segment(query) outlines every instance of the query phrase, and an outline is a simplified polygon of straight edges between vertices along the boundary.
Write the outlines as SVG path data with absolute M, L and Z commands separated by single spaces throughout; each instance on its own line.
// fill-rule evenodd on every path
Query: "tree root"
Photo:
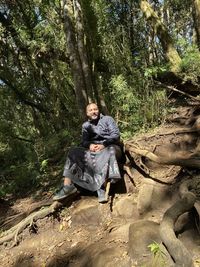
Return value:
M 142 159 L 140 160 L 137 159 L 144 157 L 139 155 L 136 156 L 135 153 L 130 153 L 130 149 L 127 149 L 125 153 L 128 158 L 130 162 L 127 165 L 130 171 L 128 172 L 125 164 L 124 169 L 128 175 L 132 182 L 133 180 L 134 182 L 134 178 L 132 174 L 130 176 L 129 173 L 131 172 L 131 168 L 134 168 L 138 170 L 144 177 L 152 180 L 161 184 L 170 185 L 172 185 L 174 182 L 174 178 L 171 178 L 173 169 L 178 167 L 178 166 L 172 165 L 168 171 L 166 172 L 165 173 L 164 177 L 158 176 L 153 170 L 149 168 L 143 163 L 141 164 Z M 181 167 L 179 166 L 179 170 L 176 170 L 177 174 L 181 169 Z M 145 169 L 144 167 L 145 165 Z M 167 177 L 167 181 L 166 179 Z
M 171 153 L 167 156 L 159 156 L 145 149 L 141 149 L 131 144 L 127 143 L 125 146 L 126 150 L 131 154 L 135 154 L 143 156 L 159 164 L 167 165 L 171 165 L 188 167 L 192 167 L 197 168 L 199 169 L 200 165 L 200 158 L 198 154 L 194 153 L 189 153 L 188 151 L 184 156 L 184 153 L 180 152 L 175 153 Z
M 126 173 L 134 186 L 137 186 L 135 184 L 133 175 L 131 171 L 131 166 L 127 164 L 128 165 L 124 165 L 123 168 L 123 169 Z
M 188 211 L 194 206 L 196 199 L 196 195 L 191 192 L 188 191 L 188 181 L 187 181 L 183 183 L 182 183 L 179 189 L 181 197 L 181 199 L 179 200 L 166 211 L 163 217 L 163 219 L 160 225 L 160 235 L 163 242 L 167 248 L 176 265 L 176 267 L 191 267 L 193 266 L 192 257 L 188 250 L 185 247 L 180 240 L 177 239 L 174 230 L 174 225 L 179 216 L 187 211 Z
M 48 200 L 44 200 L 36 203 L 33 203 L 29 209 L 24 212 L 23 212 L 16 214 L 12 215 L 5 219 L 0 221 L 0 228 L 4 230 L 6 230 L 10 228 L 14 225 L 15 225 L 21 221 L 32 213 L 38 210 L 42 207 L 51 205 L 52 203 L 52 199 Z
M 198 127 L 194 126 L 193 127 L 177 128 L 173 130 L 169 130 L 164 132 L 165 133 L 157 133 L 153 134 L 143 137 L 137 139 L 137 142 L 148 139 L 149 141 L 151 138 L 171 135 L 177 136 L 175 135 L 188 134 L 192 134 L 199 133 L 199 131 L 200 131 Z M 125 143 L 131 145 L 134 144 L 134 145 L 136 144 L 136 140 L 132 139 L 134 140 L 130 140 Z
M 54 213 L 62 207 L 67 204 L 71 204 L 72 201 L 75 196 L 77 196 L 77 194 L 74 194 L 65 199 L 60 202 L 56 201 L 52 203 L 49 207 L 46 207 L 29 215 L 29 216 L 24 219 L 19 223 L 10 229 L 2 233 L 2 234 L 0 237 L 0 245 L 1 245 L 13 240 L 13 244 L 10 246 L 12 247 L 16 246 L 19 242 L 18 236 L 26 227 L 30 225 L 30 226 L 39 219 L 45 218 L 46 216 L 54 214 Z
M 195 208 L 199 216 L 199 225 L 200 223 L 200 201 L 196 201 L 194 205 Z M 200 224 L 198 227 L 198 230 L 200 230 Z M 200 234 L 200 231 L 199 232 Z

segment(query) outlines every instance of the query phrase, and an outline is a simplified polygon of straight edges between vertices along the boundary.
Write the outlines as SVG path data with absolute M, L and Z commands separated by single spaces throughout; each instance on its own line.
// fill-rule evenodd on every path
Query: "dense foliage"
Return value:
M 80 140 L 80 134 L 85 104 L 90 100 L 102 103 L 102 111 L 108 110 L 118 122 L 123 138 L 128 138 L 136 132 L 143 131 L 164 121 L 168 105 L 167 93 L 161 87 L 156 89 L 154 82 L 159 76 L 172 70 L 174 55 L 176 50 L 176 60 L 180 56 L 181 62 L 176 73 L 183 81 L 198 85 L 199 77 L 199 55 L 198 22 L 197 1 L 188 0 L 142 1 L 125 0 L 119 1 L 93 0 L 72 1 L 46 0 L 28 0 L 24 2 L 19 0 L 0 0 L 0 7 L 0 154 L 0 196 L 12 192 L 25 192 L 33 186 L 48 179 L 51 166 L 58 163 L 63 164 L 66 150 L 72 145 L 78 144 Z M 148 4 L 157 15 L 157 21 L 145 11 Z M 170 55 L 167 49 L 167 43 L 174 48 Z

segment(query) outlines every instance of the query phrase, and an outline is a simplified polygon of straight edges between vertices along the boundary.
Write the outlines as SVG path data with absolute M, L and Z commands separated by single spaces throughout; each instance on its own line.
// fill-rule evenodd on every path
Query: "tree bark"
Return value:
M 194 25 L 196 36 L 196 42 L 199 49 L 200 51 L 200 0 L 193 0 L 193 13 Z
M 158 37 L 160 41 L 167 60 L 170 62 L 171 66 L 171 71 L 175 73 L 179 71 L 179 65 L 181 61 L 181 59 L 175 47 L 172 39 L 168 32 L 167 28 L 158 16 L 154 11 L 149 3 L 145 0 L 141 0 L 140 3 L 140 7 L 146 18 L 150 23 Z
M 76 97 L 78 108 L 82 119 L 85 119 L 85 109 L 88 102 L 88 98 L 86 86 L 84 77 L 84 73 L 82 67 L 81 59 L 79 53 L 77 45 L 77 42 L 75 34 L 75 29 L 73 25 L 73 18 L 71 2 L 70 0 L 64 0 L 63 2 L 64 16 L 64 30 L 67 42 L 67 45 L 69 54 L 70 64 L 74 82 L 74 86 Z
M 160 235 L 166 247 L 170 254 L 173 258 L 177 267 L 185 266 L 186 267 L 192 267 L 193 265 L 191 253 L 190 253 L 180 240 L 178 240 L 175 234 L 174 229 L 174 225 L 180 215 L 188 211 L 193 207 L 196 200 L 196 196 L 186 188 L 185 183 L 181 186 L 185 188 L 181 189 L 181 190 L 185 192 L 181 194 L 181 199 L 179 200 L 164 213 L 163 219 L 160 225 Z
M 92 80 L 92 73 L 89 63 L 86 46 L 86 36 L 84 32 L 84 25 L 83 14 L 80 2 L 80 0 L 74 0 L 74 9 L 75 25 L 76 31 L 78 52 L 79 52 L 81 62 L 84 78 L 89 102 L 94 101 L 94 96 Z

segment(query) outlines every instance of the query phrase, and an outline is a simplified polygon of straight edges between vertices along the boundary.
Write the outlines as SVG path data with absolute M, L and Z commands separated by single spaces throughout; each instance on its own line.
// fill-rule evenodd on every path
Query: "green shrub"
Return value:
M 144 131 L 150 128 L 158 125 L 165 117 L 166 113 L 166 105 L 167 101 L 166 94 L 164 90 L 158 90 L 160 91 L 153 90 L 153 84 L 147 81 L 142 84 L 140 90 L 138 89 L 136 84 L 133 86 L 129 85 L 123 75 L 117 75 L 113 76 L 109 84 L 109 88 L 111 92 L 112 98 L 112 114 L 115 114 L 115 118 L 120 128 L 122 134 L 122 138 L 126 139 L 132 136 L 136 132 L 140 131 Z
M 200 76 L 200 54 L 198 48 L 195 46 L 189 46 L 186 50 L 183 56 L 182 61 L 180 67 L 181 67 L 181 71 L 180 75 L 182 78 L 184 82 L 185 82 L 189 81 L 198 86 L 199 84 L 198 79 Z

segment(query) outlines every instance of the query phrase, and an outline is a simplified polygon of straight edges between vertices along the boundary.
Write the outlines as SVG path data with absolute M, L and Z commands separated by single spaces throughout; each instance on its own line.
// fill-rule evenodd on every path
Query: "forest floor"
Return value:
M 27 227 L 19 236 L 19 245 L 12 247 L 12 241 L 0 246 L 0 266 L 3 267 L 77 267 L 114 267 L 140 267 L 153 266 L 151 267 L 174 266 L 173 261 L 167 256 L 165 247 L 161 244 L 158 227 L 166 210 L 179 198 L 178 193 L 178 188 L 182 179 L 183 179 L 187 172 L 178 166 L 163 166 L 149 163 L 148 167 L 151 172 L 153 179 L 146 177 L 133 167 L 132 171 L 133 180 L 126 175 L 125 182 L 120 185 L 111 186 L 109 202 L 105 204 L 99 204 L 96 195 L 76 194 L 68 206 L 63 208 L 55 214 L 36 221 L 31 227 Z M 194 212 L 184 214 L 177 222 L 176 226 L 178 239 L 185 245 L 192 256 L 193 262 L 195 267 L 200 267 L 200 236 L 199 227 Z M 53 192 L 49 191 L 41 194 L 36 198 L 32 196 L 16 200 L 10 204 L 9 200 L 0 204 L 0 217 L 1 221 L 12 215 L 24 213 L 39 201 L 46 199 L 51 199 Z M 153 133 L 139 135 L 134 138 L 135 143 L 146 147 L 171 142 L 173 137 L 170 135 L 164 139 L 159 133 L 163 133 L 177 126 L 170 124 L 166 124 L 155 129 Z M 159 244 L 157 257 L 154 255 L 149 246 L 155 245 Z

